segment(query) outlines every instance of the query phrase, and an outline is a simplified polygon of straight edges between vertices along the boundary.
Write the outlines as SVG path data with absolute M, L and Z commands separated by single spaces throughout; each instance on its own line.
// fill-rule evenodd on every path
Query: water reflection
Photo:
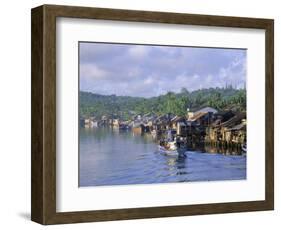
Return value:
M 210 153 L 228 155 L 242 155 L 242 151 L 241 148 L 233 147 L 227 147 L 229 148 L 215 146 L 205 144 L 207 145 L 198 145 L 188 146 L 188 150 L 193 151 L 204 153 Z
M 128 131 L 119 131 L 119 129 L 103 128 L 98 128 L 90 129 L 80 128 L 80 162 L 79 173 L 80 177 L 79 184 L 81 186 L 111 185 L 138 184 L 164 183 L 173 182 L 202 181 L 246 179 L 246 157 L 238 155 L 239 153 L 232 150 L 225 150 L 209 146 L 189 146 L 186 157 L 168 156 L 159 153 L 157 144 L 153 136 L 148 134 L 142 135 L 138 135 Z

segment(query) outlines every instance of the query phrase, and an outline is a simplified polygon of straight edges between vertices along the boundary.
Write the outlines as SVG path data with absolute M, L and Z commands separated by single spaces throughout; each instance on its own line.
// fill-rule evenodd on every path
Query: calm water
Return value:
M 129 131 L 121 131 L 108 128 L 101 128 L 87 129 L 81 128 L 80 133 L 80 177 L 79 186 L 86 186 L 109 185 L 136 184 L 145 184 L 175 182 L 202 181 L 231 180 L 246 179 L 246 157 L 239 155 L 230 155 L 229 150 L 226 154 L 218 153 L 223 151 L 212 148 L 205 148 L 188 152 L 186 157 L 165 156 L 157 151 L 157 145 L 151 135 L 135 135 Z

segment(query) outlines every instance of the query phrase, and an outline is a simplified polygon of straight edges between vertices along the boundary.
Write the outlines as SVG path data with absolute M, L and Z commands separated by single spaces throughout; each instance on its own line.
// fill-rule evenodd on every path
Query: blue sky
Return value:
M 240 88 L 244 87 L 246 79 L 246 50 L 238 49 L 227 49 L 184 47 L 136 45 L 93 43 L 87 43 L 81 42 L 80 47 L 80 90 L 106 95 L 114 94 L 119 95 L 146 97 L 156 96 L 167 93 L 168 91 L 179 92 L 183 86 L 190 91 L 202 88 L 219 87 L 223 87 L 227 84 L 231 84 L 235 87 Z

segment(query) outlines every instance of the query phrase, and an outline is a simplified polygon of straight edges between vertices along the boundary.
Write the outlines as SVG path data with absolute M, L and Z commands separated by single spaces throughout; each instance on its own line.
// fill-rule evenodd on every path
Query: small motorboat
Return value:
M 174 156 L 178 156 L 179 154 L 177 150 L 177 147 L 175 142 L 166 142 L 164 143 L 160 143 L 159 147 L 158 145 L 159 152 L 165 154 L 165 155 Z
M 185 148 L 177 147 L 177 143 L 174 141 L 172 142 L 161 142 L 159 146 L 158 147 L 160 153 L 169 156 L 186 157 L 186 153 L 185 155 L 186 150 Z

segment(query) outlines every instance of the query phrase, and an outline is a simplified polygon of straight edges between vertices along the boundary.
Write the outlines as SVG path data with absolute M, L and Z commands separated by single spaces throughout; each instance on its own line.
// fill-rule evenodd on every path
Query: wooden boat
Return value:
M 181 148 L 179 143 L 177 143 L 176 138 L 174 138 L 172 134 L 172 130 L 168 130 L 167 133 L 167 138 L 163 140 L 160 141 L 159 144 L 158 148 L 160 153 L 171 156 L 185 156 L 185 149 Z
M 159 145 L 158 148 L 160 153 L 171 156 L 178 156 L 179 154 L 177 150 L 178 149 L 172 148 L 171 149 L 164 146 Z
M 165 155 L 170 156 L 174 156 L 185 157 L 185 148 L 178 148 L 177 145 L 176 141 L 172 141 L 170 142 L 160 142 L 159 147 L 158 145 L 159 152 Z

